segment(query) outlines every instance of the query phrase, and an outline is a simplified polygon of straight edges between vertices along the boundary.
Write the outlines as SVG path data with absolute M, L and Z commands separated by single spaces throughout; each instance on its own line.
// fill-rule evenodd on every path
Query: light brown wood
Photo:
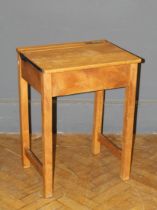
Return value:
M 42 46 L 21 48 L 17 48 L 20 61 L 19 81 L 21 112 L 21 133 L 23 141 L 23 157 L 24 167 L 29 166 L 29 162 L 28 157 L 35 164 L 37 169 L 41 170 L 37 160 L 32 154 L 32 153 L 26 156 L 25 151 L 29 151 L 30 147 L 29 143 L 28 114 L 28 101 L 27 82 L 39 92 L 40 92 L 42 101 L 42 128 L 43 150 L 43 157 L 42 164 L 44 187 L 44 197 L 51 197 L 53 190 L 53 173 L 54 169 L 53 162 L 53 146 L 52 123 L 52 97 L 61 96 L 72 94 L 96 91 L 95 101 L 94 116 L 93 138 L 92 143 L 92 150 L 94 154 L 98 154 L 100 151 L 100 146 L 99 137 L 101 133 L 103 113 L 103 93 L 104 89 L 110 89 L 123 87 L 126 88 L 126 95 L 123 139 L 123 143 L 121 159 L 121 178 L 125 180 L 129 178 L 130 173 L 133 130 L 133 124 L 136 86 L 137 64 L 141 62 L 140 58 L 113 44 L 105 40 L 100 40 L 96 41 L 89 41 L 77 43 L 70 43 L 55 45 Z M 120 158 L 120 152 L 108 141 L 104 144 L 115 154 Z
M 121 159 L 121 150 L 117 145 L 113 144 L 112 139 L 111 141 L 108 137 L 101 134 L 100 134 L 98 139 L 100 143 L 106 146 L 106 148 L 108 148 L 111 152 L 111 153 L 117 157 L 119 159 Z
M 22 146 L 22 158 L 23 166 L 26 168 L 30 167 L 30 162 L 25 153 L 25 149 L 29 149 L 30 148 L 30 144 L 29 127 L 29 118 L 28 101 L 28 84 L 22 77 L 22 64 L 20 56 L 18 56 L 18 73 L 19 91 L 19 96 L 20 114 L 20 125 Z
M 52 75 L 52 96 L 62 96 L 72 94 L 87 92 L 100 90 L 124 87 L 128 84 L 128 77 L 130 66 L 128 65 L 118 65 L 116 66 L 111 66 L 102 68 L 92 69 L 81 70 L 77 71 L 73 71 L 54 73 Z
M 19 135 L 7 134 L 9 135 L 0 134 L 0 210 L 7 210 L 72 210 L 70 209 L 79 210 L 156 210 L 157 204 L 157 178 L 156 174 L 157 168 L 157 135 L 137 135 L 135 143 L 133 161 L 132 174 L 131 179 L 124 183 L 118 176 L 119 172 L 120 162 L 104 147 L 101 148 L 101 154 L 97 156 L 93 156 L 89 149 L 91 144 L 91 135 L 65 134 L 57 134 L 57 143 L 55 175 L 55 189 L 53 198 L 47 199 L 43 199 L 41 188 L 42 180 L 41 176 L 36 171 L 33 167 L 23 170 L 21 164 L 21 141 Z M 32 137 L 32 148 L 39 158 L 42 159 L 41 147 L 42 143 L 42 139 L 40 134 Z M 119 146 L 121 145 L 121 136 L 109 135 L 109 138 L 112 138 L 114 143 Z
M 131 64 L 130 66 L 130 70 L 129 81 L 128 85 L 125 91 L 125 106 L 124 119 L 123 132 L 122 151 L 121 173 L 121 178 L 124 180 L 128 180 L 130 175 L 131 165 L 132 152 L 133 140 L 133 136 L 134 120 L 134 116 L 136 100 L 136 88 L 137 78 L 138 68 L 137 64 Z
M 53 145 L 52 126 L 52 106 L 51 87 L 51 75 L 49 74 L 43 74 L 42 77 L 42 131 L 43 151 L 43 171 L 44 191 L 44 196 L 47 198 L 52 196 L 53 188 L 53 152 L 52 154 L 53 149 Z
M 29 149 L 25 149 L 25 153 L 27 157 L 37 170 L 40 174 L 41 175 L 43 175 L 43 171 L 42 164 L 41 162 L 33 152 Z
M 28 62 L 22 61 L 23 67 L 21 71 L 22 71 L 22 76 L 33 88 L 39 92 L 41 92 L 41 79 L 42 73 L 36 69 L 33 65 Z
M 45 72 L 65 72 L 71 70 L 71 71 L 78 70 L 108 66 L 135 63 L 140 63 L 141 59 L 134 55 L 105 40 L 96 41 L 90 41 L 79 43 L 75 43 L 74 45 L 70 44 L 71 45 L 65 44 L 59 45 L 58 47 L 51 45 L 47 48 L 41 46 L 41 48 L 37 47 L 37 49 L 33 48 L 33 50 L 28 48 L 17 48 L 17 52 L 21 53 L 39 67 Z
M 22 52 L 29 51 L 33 52 L 36 51 L 51 50 L 52 48 L 54 49 L 58 49 L 62 48 L 60 49 L 64 48 L 64 49 L 83 46 L 87 44 L 85 43 L 96 42 L 104 42 L 105 40 L 103 39 L 101 40 L 97 40 L 78 42 L 72 42 L 60 43 L 56 43 L 44 45 L 40 45 L 36 46 L 38 45 L 32 46 L 19 47 L 15 50 L 18 50 L 16 51 L 20 53 Z
M 95 155 L 99 153 L 100 153 L 100 147 L 99 136 L 102 132 L 102 128 L 103 112 L 103 107 L 104 101 L 105 91 L 101 91 L 103 90 L 99 91 L 96 91 L 95 94 L 94 111 L 94 121 L 93 128 L 92 145 L 92 151 L 94 155 L 95 153 Z

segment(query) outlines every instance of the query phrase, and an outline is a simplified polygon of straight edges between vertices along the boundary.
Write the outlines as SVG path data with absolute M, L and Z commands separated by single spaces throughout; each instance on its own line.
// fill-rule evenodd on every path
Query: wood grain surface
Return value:
M 133 54 L 126 51 L 108 41 L 104 40 L 98 40 L 92 41 L 60 44 L 56 45 L 52 45 L 44 46 L 17 48 L 17 51 L 26 57 L 37 66 L 46 72 L 63 72 L 71 70 L 76 70 L 101 67 L 112 65 L 117 65 L 135 63 L 140 63 L 141 59 Z
M 42 193 L 42 178 L 34 168 L 34 166 L 24 170 L 21 164 L 21 144 L 19 135 L 8 135 L 0 134 L 0 209 L 3 210 L 157 210 L 157 136 L 157 135 L 137 135 L 135 142 L 132 175 L 129 181 L 123 182 L 119 177 L 119 173 L 120 165 L 118 159 L 111 154 L 106 148 L 102 146 L 100 154 L 96 156 L 91 154 L 90 148 L 91 142 L 91 136 L 87 135 L 58 135 L 57 138 L 55 176 L 54 187 L 55 185 L 54 197 L 50 199 L 44 199 Z M 42 140 L 40 136 L 32 136 L 32 148 L 41 160 L 42 158 L 42 152 L 41 150 Z M 108 137 L 113 139 L 114 144 L 121 146 L 121 137 L 114 135 L 108 135 Z

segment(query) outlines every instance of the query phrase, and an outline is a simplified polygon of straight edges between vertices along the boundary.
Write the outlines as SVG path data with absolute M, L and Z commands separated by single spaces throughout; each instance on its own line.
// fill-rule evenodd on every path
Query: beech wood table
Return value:
M 44 197 L 51 197 L 53 193 L 53 173 L 54 169 L 53 158 L 53 143 L 52 120 L 52 107 L 54 97 L 94 91 L 95 95 L 94 122 L 92 144 L 92 150 L 93 154 L 98 154 L 100 151 L 100 144 L 104 144 L 113 154 L 121 160 L 121 168 L 120 177 L 124 180 L 129 179 L 131 165 L 132 149 L 133 135 L 134 117 L 136 94 L 136 88 L 138 68 L 138 63 L 141 63 L 141 59 L 134 55 L 105 40 L 100 40 L 96 41 L 91 41 L 71 43 L 57 44 L 44 46 L 24 47 L 17 48 L 18 56 L 19 89 L 20 101 L 20 119 L 22 146 L 22 155 L 23 165 L 26 169 L 32 163 L 43 177 L 44 189 Z M 102 132 L 103 105 L 104 101 L 104 93 L 106 89 L 121 88 L 125 88 L 125 107 L 123 127 L 122 148 L 116 147 Z M 28 84 L 30 85 L 41 94 L 42 108 L 42 145 L 43 147 L 42 164 L 38 159 L 35 154 L 31 151 L 30 144 L 28 96 Z

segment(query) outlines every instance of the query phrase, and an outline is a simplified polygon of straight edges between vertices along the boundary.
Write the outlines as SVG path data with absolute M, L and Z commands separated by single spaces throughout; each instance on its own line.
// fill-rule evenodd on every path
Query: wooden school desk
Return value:
M 44 197 L 51 197 L 53 192 L 53 144 L 52 121 L 52 113 L 53 97 L 95 91 L 95 96 L 94 121 L 92 144 L 92 150 L 93 154 L 98 154 L 100 151 L 100 144 L 104 144 L 113 154 L 121 160 L 121 166 L 120 175 L 123 180 L 129 179 L 131 163 L 133 135 L 134 117 L 135 106 L 136 88 L 138 68 L 138 63 L 141 63 L 141 59 L 138 57 L 120 48 L 108 41 L 104 40 L 100 40 L 96 41 L 92 41 L 58 44 L 53 44 L 53 45 L 17 48 L 18 56 L 19 89 L 20 101 L 20 119 L 22 146 L 22 155 L 23 165 L 26 169 L 32 163 L 43 177 L 44 189 Z M 104 97 L 104 89 L 125 88 L 125 107 L 123 129 L 122 148 L 117 148 L 102 132 L 102 120 Z M 42 108 L 42 145 L 43 147 L 42 164 L 35 155 L 31 150 L 30 145 L 28 99 L 28 84 L 30 85 L 41 94 Z

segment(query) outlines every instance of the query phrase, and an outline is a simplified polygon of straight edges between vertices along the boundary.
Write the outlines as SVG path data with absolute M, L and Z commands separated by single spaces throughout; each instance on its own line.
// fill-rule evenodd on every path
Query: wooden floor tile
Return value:
M 32 166 L 27 169 L 22 169 L 20 150 L 20 140 L 18 135 L 0 134 L 0 210 L 85 210 L 157 210 L 157 136 L 157 135 L 141 135 L 137 136 L 135 141 L 133 161 L 131 177 L 129 181 L 123 182 L 119 177 L 120 162 L 103 146 L 101 146 L 101 153 L 97 155 L 93 155 L 91 152 L 91 136 L 87 135 L 79 135 L 73 134 L 63 135 L 59 134 L 57 137 L 56 153 L 54 189 L 54 196 L 50 199 L 44 199 L 42 196 L 42 179 L 40 176 Z M 33 150 L 41 160 L 41 139 L 39 135 L 32 137 L 32 146 Z M 120 136 L 110 135 L 113 139 L 114 143 L 120 146 L 121 144 L 121 140 Z

